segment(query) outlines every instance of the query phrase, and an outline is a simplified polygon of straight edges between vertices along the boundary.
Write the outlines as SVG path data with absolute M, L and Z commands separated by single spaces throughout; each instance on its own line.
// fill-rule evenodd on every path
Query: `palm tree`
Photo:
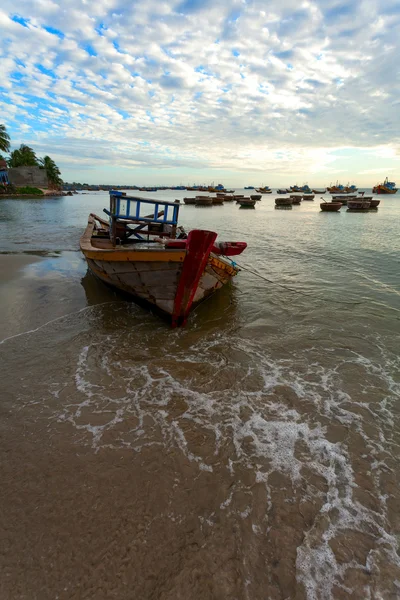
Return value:
M 45 169 L 50 187 L 60 187 L 63 182 L 61 178 L 61 173 L 55 162 L 50 157 L 46 155 L 45 157 L 40 159 L 40 163 L 41 167 Z
M 14 150 L 11 154 L 8 160 L 8 167 L 13 168 L 24 166 L 39 166 L 39 162 L 33 149 L 27 145 L 21 144 L 19 149 Z
M 4 124 L 0 124 L 0 151 L 7 152 L 9 152 L 10 148 L 10 138 L 6 130 L 6 128 Z

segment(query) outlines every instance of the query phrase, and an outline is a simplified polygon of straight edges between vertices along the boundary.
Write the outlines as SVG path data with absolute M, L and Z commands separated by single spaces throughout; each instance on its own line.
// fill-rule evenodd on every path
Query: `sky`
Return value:
M 221 182 L 228 186 L 309 184 L 316 186 L 327 185 L 338 180 L 368 187 L 386 178 L 400 181 L 400 4 L 398 0 L 253 0 L 2 0 L 0 7 L 0 122 L 5 124 L 11 136 L 13 149 L 23 142 L 33 147 L 39 156 L 49 154 L 59 165 L 64 180 L 94 183 L 153 185 Z

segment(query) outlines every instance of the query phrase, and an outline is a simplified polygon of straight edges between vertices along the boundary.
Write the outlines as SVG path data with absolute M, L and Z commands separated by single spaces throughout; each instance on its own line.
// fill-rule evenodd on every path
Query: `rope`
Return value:
M 353 306 L 362 304 L 362 302 L 350 302 L 334 300 L 319 297 L 312 294 L 307 293 L 279 283 L 271 280 L 255 271 L 254 271 L 249 268 L 244 266 L 237 263 L 233 263 L 239 268 L 245 270 L 262 279 L 269 283 L 276 285 L 290 292 L 309 297 L 311 297 L 315 300 L 318 300 L 326 302 L 346 305 Z

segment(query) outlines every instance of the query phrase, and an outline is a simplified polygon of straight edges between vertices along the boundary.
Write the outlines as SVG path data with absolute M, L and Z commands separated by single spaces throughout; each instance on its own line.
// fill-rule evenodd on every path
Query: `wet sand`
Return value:
M 40 261 L 41 257 L 28 254 L 0 254 L 0 285 L 4 284 L 21 276 L 21 271 L 29 265 Z

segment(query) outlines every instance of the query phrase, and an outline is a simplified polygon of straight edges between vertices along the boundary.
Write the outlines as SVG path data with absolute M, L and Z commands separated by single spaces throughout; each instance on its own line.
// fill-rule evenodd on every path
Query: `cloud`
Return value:
M 220 169 L 235 175 L 241 171 L 314 174 L 343 169 L 335 153 L 338 148 L 353 148 L 347 167 L 368 178 L 372 168 L 360 168 L 361 149 L 377 149 L 378 169 L 393 168 L 398 164 L 399 84 L 395 77 L 400 52 L 397 34 L 400 18 L 398 7 L 383 0 L 317 1 L 282 0 L 271 7 L 260 1 L 222 0 L 217 3 L 184 0 L 135 2 L 128 4 L 123 0 L 101 0 L 89 6 L 79 0 L 41 0 L 32 4 L 30 0 L 3 0 L 0 11 L 2 80 L 0 84 L 0 113 L 16 144 L 22 139 L 49 152 L 54 148 L 63 170 L 74 172 L 77 155 L 87 164 L 100 165 L 99 148 L 108 156 L 108 164 L 128 169 L 138 167 Z

